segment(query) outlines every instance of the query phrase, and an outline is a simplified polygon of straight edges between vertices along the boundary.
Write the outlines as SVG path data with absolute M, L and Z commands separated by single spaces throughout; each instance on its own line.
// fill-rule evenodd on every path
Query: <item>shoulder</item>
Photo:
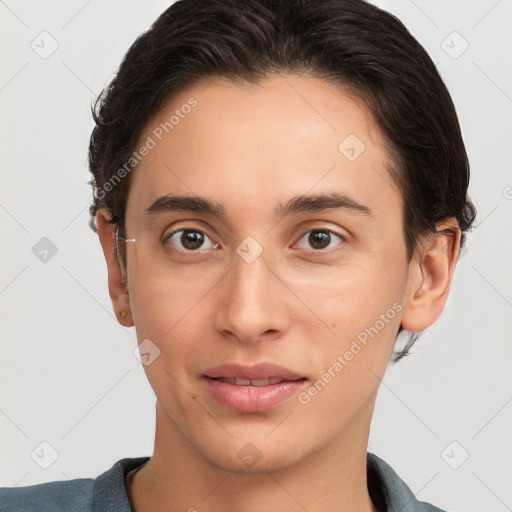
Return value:
M 140 457 L 138 458 L 125 458 L 118 461 L 108 470 L 95 478 L 82 478 L 70 480 L 57 481 L 22 487 L 0 487 L 0 512 L 113 512 L 131 512 L 129 500 L 126 493 L 125 478 L 128 472 L 142 465 L 148 461 L 150 457 Z
M 65 511 L 88 512 L 92 511 L 94 479 L 89 478 L 64 481 L 57 481 L 23 487 L 6 487 L 0 488 L 0 510 L 3 512 L 56 512 Z
M 419 501 L 411 490 L 407 485 L 398 475 L 389 464 L 374 454 L 368 452 L 367 457 L 367 471 L 368 487 L 373 501 L 379 507 L 376 503 L 381 503 L 381 508 L 387 512 L 395 512 L 407 510 L 409 512 L 446 512 L 441 509 L 434 506 L 429 503 Z

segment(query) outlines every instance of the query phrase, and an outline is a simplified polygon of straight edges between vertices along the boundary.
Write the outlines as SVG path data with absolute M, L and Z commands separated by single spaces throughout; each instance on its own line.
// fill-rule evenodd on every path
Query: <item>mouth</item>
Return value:
M 261 412 L 271 409 L 299 392 L 305 385 L 308 378 L 278 365 L 263 363 L 250 366 L 232 364 L 219 366 L 206 371 L 204 377 L 209 393 L 218 404 L 235 411 L 248 413 Z
M 253 365 L 229 364 L 222 365 L 209 369 L 205 371 L 205 376 L 214 379 L 229 379 L 250 381 L 269 380 L 293 381 L 305 378 L 305 376 L 297 373 L 285 367 L 276 364 L 266 363 L 258 363 Z M 238 385 L 250 385 L 247 383 L 241 383 Z
M 304 380 L 302 379 L 296 379 L 292 381 L 278 377 L 272 377 L 268 379 L 255 379 L 233 378 L 228 378 L 222 377 L 214 379 L 220 381 L 230 384 L 238 386 L 253 386 L 258 387 L 271 385 L 278 384 L 282 382 L 294 382 L 298 380 Z

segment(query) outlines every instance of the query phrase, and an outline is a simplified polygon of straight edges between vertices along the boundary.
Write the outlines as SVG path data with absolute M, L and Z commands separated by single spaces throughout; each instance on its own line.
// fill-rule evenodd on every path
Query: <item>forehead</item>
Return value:
M 339 87 L 318 78 L 293 75 L 276 75 L 257 84 L 234 83 L 226 79 L 217 79 L 199 83 L 181 92 L 170 100 L 147 125 L 142 133 L 140 145 L 151 139 L 153 147 L 132 173 L 128 211 L 134 206 L 139 213 L 160 196 L 171 193 L 210 197 L 226 207 L 226 212 L 244 210 L 258 217 L 266 203 L 271 211 L 277 202 L 312 191 L 317 193 L 335 190 L 349 194 L 362 203 L 370 202 L 384 210 L 390 199 L 401 202 L 387 167 L 393 164 L 388 156 L 385 142 L 369 108 Z

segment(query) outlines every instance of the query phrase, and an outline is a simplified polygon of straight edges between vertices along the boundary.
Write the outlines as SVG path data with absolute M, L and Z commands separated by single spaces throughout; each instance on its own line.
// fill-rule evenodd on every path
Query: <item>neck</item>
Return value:
M 225 470 L 203 457 L 177 429 L 157 402 L 157 416 L 154 454 L 148 462 L 126 482 L 133 512 L 147 512 L 155 510 L 202 512 L 223 512 L 227 510 L 269 512 L 277 509 L 283 512 L 378 512 L 371 501 L 367 488 L 366 459 L 370 420 L 373 407 L 366 412 L 332 443 L 312 454 L 298 463 L 275 471 L 255 473 L 236 473 Z

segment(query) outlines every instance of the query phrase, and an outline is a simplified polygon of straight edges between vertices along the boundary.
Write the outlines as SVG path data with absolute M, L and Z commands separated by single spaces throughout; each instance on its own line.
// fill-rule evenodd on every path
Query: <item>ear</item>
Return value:
M 130 304 L 128 289 L 125 282 L 125 272 L 118 260 L 116 249 L 116 232 L 117 224 L 109 222 L 111 215 L 106 209 L 101 209 L 96 212 L 95 222 L 108 269 L 108 282 L 109 292 L 115 315 L 120 324 L 126 327 L 130 327 L 134 325 Z
M 451 218 L 436 225 L 437 233 L 427 237 L 423 240 L 417 253 L 410 262 L 408 279 L 407 294 L 404 300 L 404 308 L 402 318 L 402 328 L 410 332 L 420 332 L 432 325 L 440 316 L 445 306 L 458 257 L 461 233 L 456 218 Z

